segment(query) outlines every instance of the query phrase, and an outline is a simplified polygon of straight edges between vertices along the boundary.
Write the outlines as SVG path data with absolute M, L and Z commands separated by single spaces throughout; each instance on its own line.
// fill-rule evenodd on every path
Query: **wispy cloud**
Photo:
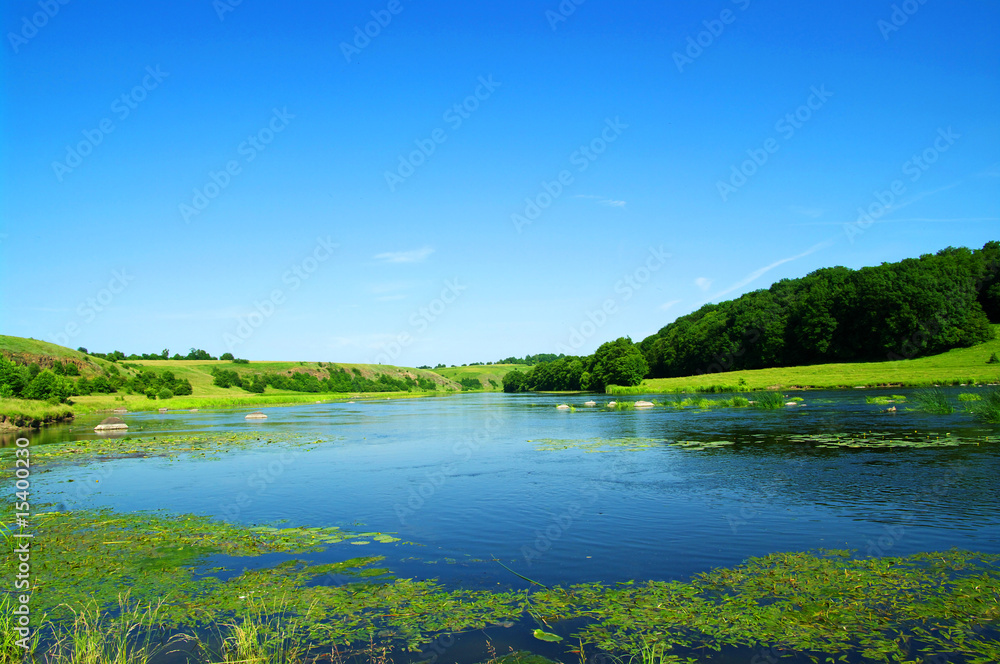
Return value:
M 661 304 L 659 308 L 664 311 L 668 310 L 679 303 L 683 300 L 671 300 L 671 301 Z
M 376 260 L 387 263 L 417 263 L 422 262 L 428 258 L 435 250 L 430 247 L 425 247 L 407 251 L 387 252 L 381 253 L 374 256 Z
M 575 196 L 577 198 L 596 200 L 599 204 L 614 207 L 622 208 L 626 206 L 627 202 L 623 200 L 618 200 L 601 196 L 580 194 Z
M 813 246 L 804 252 L 793 256 L 781 259 L 752 272 L 743 279 L 726 289 L 715 294 L 704 302 L 714 301 L 736 290 L 740 289 L 764 275 L 766 273 L 786 263 L 802 258 L 834 244 L 832 239 Z
M 696 285 L 700 290 L 706 291 L 710 289 L 713 282 L 712 280 L 704 277 L 700 277 L 695 280 Z
M 396 301 L 401 300 L 406 298 L 406 295 L 402 294 L 396 294 L 392 295 L 381 296 L 375 299 L 378 301 L 383 302 Z
M 994 222 L 1000 221 L 1000 217 L 976 217 L 944 218 L 913 217 L 909 218 L 889 219 L 878 219 L 876 223 L 971 223 Z M 854 223 L 853 221 L 849 222 L 832 222 L 807 222 L 791 225 L 796 226 L 829 225 L 843 226 L 846 223 Z
M 792 205 L 794 206 L 788 206 L 789 211 L 796 214 L 813 218 L 819 218 L 824 214 L 825 210 L 818 208 L 814 208 Z

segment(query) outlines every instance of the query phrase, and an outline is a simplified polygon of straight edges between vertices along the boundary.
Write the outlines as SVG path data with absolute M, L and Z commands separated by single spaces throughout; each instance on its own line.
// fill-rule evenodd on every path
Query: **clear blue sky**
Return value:
M 1000 215 L 1000 4 L 943 0 L 876 2 L 805 3 L 746 0 L 681 3 L 569 1 L 472 3 L 435 0 L 370 0 L 348 3 L 185 0 L 150 2 L 15 1 L 3 3 L 0 331 L 104 351 L 185 351 L 192 346 L 254 359 L 457 364 L 539 352 L 592 352 L 601 342 L 628 334 L 636 341 L 699 306 L 832 265 L 860 267 L 998 238 Z M 860 207 L 876 213 L 858 225 Z

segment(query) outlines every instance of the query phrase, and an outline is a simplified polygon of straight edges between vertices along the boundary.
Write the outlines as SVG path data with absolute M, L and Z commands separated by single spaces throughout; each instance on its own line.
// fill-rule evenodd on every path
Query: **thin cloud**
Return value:
M 599 204 L 611 207 L 617 207 L 621 208 L 626 206 L 627 202 L 623 200 L 618 200 L 602 196 L 578 194 L 575 198 L 594 200 L 598 201 Z
M 429 247 L 422 248 L 408 251 L 386 252 L 375 255 L 374 258 L 379 261 L 387 263 L 417 263 L 425 261 L 435 250 Z
M 695 280 L 695 283 L 701 290 L 706 291 L 710 289 L 713 282 L 712 280 L 704 277 L 700 277 Z
M 940 218 L 914 217 L 912 218 L 890 219 L 878 219 L 875 223 L 970 223 L 993 222 L 1000 221 L 1000 217 L 976 217 L 954 218 Z M 831 225 L 839 226 L 856 222 L 852 221 L 850 222 L 807 222 L 791 225 L 796 226 Z
M 812 247 L 804 252 L 797 255 L 781 259 L 770 264 L 751 273 L 745 278 L 728 288 L 715 294 L 705 302 L 714 301 L 728 294 L 745 286 L 759 278 L 768 272 L 786 263 L 791 262 L 809 255 L 834 244 L 834 240 L 828 240 Z
M 396 301 L 401 300 L 406 298 L 406 295 L 402 294 L 391 295 L 383 296 L 376 298 L 377 301 L 384 302 Z
M 683 301 L 681 300 L 672 300 L 663 304 L 659 308 L 664 311 L 668 310 Z
M 812 208 L 800 206 L 789 206 L 788 209 L 793 213 L 814 218 L 819 218 L 824 214 L 825 210 L 818 208 Z

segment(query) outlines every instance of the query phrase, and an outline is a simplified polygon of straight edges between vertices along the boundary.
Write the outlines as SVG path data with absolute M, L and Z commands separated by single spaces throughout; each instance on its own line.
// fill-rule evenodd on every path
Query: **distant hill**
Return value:
M 678 377 L 717 372 L 834 363 L 898 360 L 927 356 L 988 341 L 994 337 L 989 323 L 1000 323 L 1000 242 L 989 242 L 980 250 L 950 247 L 934 254 L 855 270 L 844 267 L 825 268 L 798 279 L 786 279 L 733 300 L 707 305 L 674 321 L 638 344 L 650 367 L 648 378 Z
M 431 370 L 450 380 L 461 384 L 465 380 L 465 386 L 470 385 L 469 380 L 475 380 L 481 385 L 481 389 L 490 390 L 503 390 L 503 377 L 512 371 L 519 369 L 523 370 L 528 368 L 524 365 L 508 364 L 494 364 L 492 365 L 477 365 L 458 367 L 445 367 Z
M 103 359 L 92 357 L 81 352 L 52 343 L 28 338 L 0 335 L 0 354 L 20 364 L 28 365 L 37 364 L 43 369 L 51 369 L 56 361 L 76 364 L 82 375 L 91 376 L 101 374 L 111 363 Z

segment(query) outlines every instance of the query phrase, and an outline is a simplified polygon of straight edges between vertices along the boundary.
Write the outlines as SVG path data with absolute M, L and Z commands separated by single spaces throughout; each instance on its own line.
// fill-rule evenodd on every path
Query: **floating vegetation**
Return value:
M 973 393 L 962 393 L 958 395 L 958 400 L 961 402 L 968 402 L 981 401 L 982 399 L 981 395 Z
M 142 457 L 175 457 L 183 454 L 198 453 L 204 457 L 213 458 L 217 455 L 239 449 L 258 448 L 266 446 L 307 446 L 323 444 L 328 441 L 300 437 L 284 438 L 266 437 L 259 433 L 185 434 L 92 439 L 33 446 L 31 455 L 32 465 L 68 460 L 78 463 L 115 458 Z M 0 461 L 12 460 L 15 453 L 13 448 L 0 448 Z
M 375 567 L 382 557 L 352 558 L 337 563 L 309 564 L 300 555 L 362 538 L 376 544 L 378 533 L 349 533 L 336 528 L 239 527 L 200 517 L 122 514 L 101 510 L 36 515 L 32 613 L 46 617 L 56 634 L 80 634 L 78 641 L 65 641 L 63 655 L 47 658 L 54 663 L 117 661 L 121 664 L 144 664 L 143 634 L 225 628 L 219 650 L 194 658 L 203 662 L 294 662 L 292 657 L 334 648 L 424 649 L 437 636 L 535 620 L 540 630 L 526 633 L 555 644 L 559 641 L 639 658 L 652 647 L 661 663 L 681 661 L 698 651 L 776 642 L 802 653 L 826 654 L 839 660 L 916 661 L 924 654 L 959 655 L 969 662 L 1000 662 L 1000 557 L 957 550 L 898 558 L 854 559 L 849 552 L 785 553 L 750 559 L 738 568 L 714 570 L 685 582 L 631 582 L 609 586 L 598 583 L 500 592 L 446 588 L 436 582 L 394 578 L 388 570 Z M 287 559 L 259 568 L 228 569 L 219 554 L 242 558 L 283 552 Z M 92 643 L 95 629 L 105 635 L 103 660 L 72 657 L 76 643 Z M 139 659 L 112 656 L 124 633 Z M 10 633 L 12 611 L 0 614 L 0 630 Z M 121 609 L 120 589 L 130 585 L 129 611 Z M 6 556 L 0 565 L 3 574 L 13 574 L 14 556 Z M 117 628 L 105 622 L 108 612 L 125 617 Z M 13 516 L 8 508 L 1 508 L 5 523 Z M 74 623 L 83 611 L 89 618 Z
M 592 439 L 535 439 L 526 441 L 535 444 L 536 451 L 560 451 L 573 449 L 593 453 L 620 450 L 632 451 L 659 447 L 663 447 L 667 441 L 661 439 L 639 438 L 594 438 Z
M 916 406 L 916 410 L 927 413 L 945 415 L 953 413 L 955 409 L 949 401 L 946 392 L 940 388 L 930 388 L 916 391 L 913 395 L 913 401 Z
M 678 441 L 670 443 L 671 446 L 692 451 L 699 451 L 707 449 L 711 449 L 736 445 L 735 441 L 730 441 L 720 440 L 718 441 Z
M 866 397 L 866 403 L 870 404 L 883 405 L 906 402 L 906 397 L 903 395 L 894 395 L 888 396 L 882 395 L 884 396 L 870 396 Z

